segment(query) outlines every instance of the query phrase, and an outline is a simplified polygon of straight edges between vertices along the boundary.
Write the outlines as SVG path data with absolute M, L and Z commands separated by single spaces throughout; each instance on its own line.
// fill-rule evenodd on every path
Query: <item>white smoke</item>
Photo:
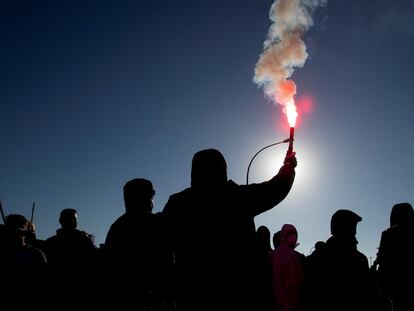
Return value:
M 255 69 L 254 82 L 263 87 L 266 94 L 275 101 L 286 107 L 289 102 L 293 102 L 293 98 L 296 93 L 296 84 L 290 79 L 296 67 L 302 67 L 305 63 L 308 56 L 305 44 L 301 38 L 304 33 L 313 25 L 312 14 L 316 7 L 326 5 L 327 0 L 275 0 L 271 7 L 269 15 L 272 22 L 266 39 L 264 43 L 264 50 L 257 63 Z

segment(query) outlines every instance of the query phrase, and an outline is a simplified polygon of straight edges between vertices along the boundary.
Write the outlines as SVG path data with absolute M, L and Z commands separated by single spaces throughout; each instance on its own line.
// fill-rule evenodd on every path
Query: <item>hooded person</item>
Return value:
M 398 225 L 406 227 L 413 225 L 414 219 L 414 213 L 413 208 L 410 203 L 398 203 L 393 206 L 391 211 L 390 218 L 390 227 L 396 226 Z
M 284 224 L 281 230 L 279 246 L 270 254 L 269 259 L 271 265 L 272 275 L 272 284 L 273 294 L 277 311 L 296 311 L 301 310 L 303 298 L 304 278 L 304 268 L 303 255 L 294 250 L 297 246 L 298 234 L 296 228 L 291 224 Z
M 378 269 L 381 286 L 386 292 L 392 301 L 394 311 L 407 310 L 413 310 L 414 306 L 412 298 L 412 284 L 414 276 L 414 270 L 413 266 L 414 258 L 414 214 L 413 207 L 408 203 L 398 203 L 393 206 L 390 216 L 390 227 L 382 232 L 378 254 L 377 255 Z
M 198 151 L 193 157 L 191 175 L 191 187 L 170 196 L 168 201 L 162 212 L 166 217 L 170 225 L 177 275 L 177 310 L 226 309 L 253 308 L 254 262 L 255 226 L 254 217 L 272 208 L 283 200 L 291 189 L 295 175 L 296 158 L 294 152 L 286 158 L 284 164 L 276 175 L 269 180 L 258 184 L 239 185 L 227 178 L 227 164 L 222 154 L 216 148 Z
M 352 310 L 363 311 L 371 309 L 374 288 L 370 280 L 370 275 L 368 261 L 367 257 L 356 249 L 358 242 L 356 238 L 357 229 L 357 225 L 362 219 L 359 215 L 354 212 L 349 210 L 342 209 L 335 212 L 331 218 L 330 227 L 332 236 L 327 240 L 325 245 L 321 252 L 312 257 L 312 261 L 307 264 L 307 283 L 306 287 L 307 295 L 307 304 L 309 309 L 328 310 Z
M 332 236 L 329 243 L 333 244 L 332 240 L 333 242 L 341 244 L 342 247 L 357 248 L 358 242 L 356 238 L 357 229 L 357 225 L 362 219 L 361 217 L 352 211 L 343 209 L 337 211 L 332 215 L 330 225 L 331 232 Z

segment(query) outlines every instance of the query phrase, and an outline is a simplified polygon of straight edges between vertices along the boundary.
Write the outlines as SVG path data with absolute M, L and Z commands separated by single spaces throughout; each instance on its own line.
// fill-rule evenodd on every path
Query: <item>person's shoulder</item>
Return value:
M 179 192 L 175 193 L 171 195 L 170 196 L 162 212 L 163 214 L 167 213 L 168 214 L 172 208 L 176 209 L 174 208 L 177 206 L 181 205 L 187 200 L 191 197 L 192 193 L 193 192 L 191 188 L 187 188 Z
M 368 261 L 367 256 L 358 250 L 356 250 L 356 253 L 358 257 L 364 260 Z
M 117 227 L 121 225 L 125 220 L 124 220 L 126 216 L 126 214 L 124 214 L 120 216 L 114 221 L 113 222 L 109 227 L 109 230 L 113 230 L 112 229 Z
M 392 226 L 388 228 L 383 231 L 383 234 L 392 234 L 397 231 L 398 231 L 399 227 L 398 225 L 393 225 L 395 226 Z
M 45 240 L 45 243 L 48 244 L 57 242 L 59 238 L 58 237 L 57 235 L 52 235 L 54 236 L 51 236 Z
M 391 244 L 396 240 L 400 239 L 404 234 L 403 233 L 400 229 L 398 225 L 396 225 L 383 230 L 381 236 L 381 242 L 387 244 Z
M 237 183 L 230 179 L 226 182 L 226 186 L 230 188 L 235 188 L 243 186 L 238 184 Z
M 299 258 L 304 261 L 306 257 L 303 253 L 297 252 L 299 251 L 294 250 L 295 255 Z
M 189 187 L 179 192 L 175 193 L 171 195 L 170 194 L 169 200 L 174 200 L 179 199 L 183 197 L 185 197 L 191 194 L 192 193 L 192 189 Z
M 407 234 L 410 230 L 412 234 L 414 231 L 414 227 L 412 226 L 411 226 L 396 225 L 392 226 L 383 231 L 383 235 L 392 236 L 396 235 Z
M 80 241 L 85 242 L 92 242 L 93 244 L 94 237 L 93 239 L 93 235 L 85 231 L 76 229 L 76 236 Z
M 367 256 L 358 250 L 355 251 L 355 256 L 354 256 L 358 261 L 360 264 L 364 264 L 363 265 L 368 267 L 368 260 Z
M 383 231 L 381 237 L 381 243 L 382 247 L 397 249 L 397 248 L 404 247 L 404 245 L 410 245 L 414 239 L 414 226 L 410 227 L 407 226 L 395 225 Z
M 125 213 L 120 216 L 112 223 L 111 227 L 116 227 L 121 226 L 126 222 L 130 219 L 129 218 L 127 214 Z

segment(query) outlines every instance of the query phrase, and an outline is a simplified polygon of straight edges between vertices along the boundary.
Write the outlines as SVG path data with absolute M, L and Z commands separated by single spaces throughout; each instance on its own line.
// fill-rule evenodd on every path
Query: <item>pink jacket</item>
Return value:
M 282 227 L 281 236 L 281 244 L 269 255 L 272 272 L 272 285 L 273 293 L 276 303 L 276 311 L 295 311 L 300 310 L 300 306 L 302 301 L 302 295 L 304 283 L 304 269 L 302 260 L 300 254 L 293 249 L 296 247 L 296 241 L 293 243 L 287 239 L 290 234 L 297 234 L 296 228 L 292 225 L 286 224 Z

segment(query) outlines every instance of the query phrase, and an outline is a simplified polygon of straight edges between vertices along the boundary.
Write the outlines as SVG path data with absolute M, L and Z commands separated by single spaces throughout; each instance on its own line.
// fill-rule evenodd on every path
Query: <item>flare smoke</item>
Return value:
M 269 15 L 272 22 L 266 39 L 264 43 L 264 50 L 257 63 L 255 69 L 254 82 L 263 87 L 266 94 L 274 101 L 284 106 L 283 111 L 294 109 L 296 114 L 296 107 L 294 104 L 294 96 L 296 93 L 296 86 L 293 80 L 289 79 L 292 75 L 296 67 L 302 67 L 305 63 L 308 56 L 305 44 L 301 37 L 313 24 L 312 13 L 316 7 L 326 5 L 327 0 L 275 0 L 271 7 Z

